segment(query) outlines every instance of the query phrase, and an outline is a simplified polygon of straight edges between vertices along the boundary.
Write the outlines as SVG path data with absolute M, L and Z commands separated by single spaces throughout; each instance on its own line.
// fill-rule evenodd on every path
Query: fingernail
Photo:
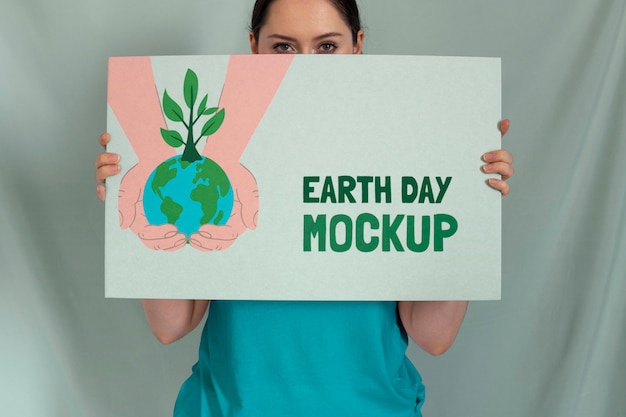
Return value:
M 487 162 L 491 162 L 493 159 L 493 153 L 489 152 L 491 153 L 488 153 L 484 154 L 483 159 Z
M 493 165 L 491 164 L 486 164 L 488 165 L 484 165 L 483 168 L 484 172 L 491 172 L 493 169 Z
M 490 185 L 492 186 L 496 186 L 498 182 L 498 180 L 493 178 L 492 178 L 488 180 Z
M 173 231 L 166 233 L 164 237 L 166 238 L 170 238 L 175 236 L 177 233 L 177 231 Z

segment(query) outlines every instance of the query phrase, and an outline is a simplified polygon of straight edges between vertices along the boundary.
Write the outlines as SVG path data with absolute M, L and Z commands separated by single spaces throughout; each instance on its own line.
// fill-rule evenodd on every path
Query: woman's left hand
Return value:
M 513 176 L 514 170 L 512 165 L 513 161 L 513 155 L 504 149 L 489 152 L 483 155 L 482 159 L 487 163 L 481 168 L 485 173 L 496 174 L 500 174 L 502 179 L 490 178 L 487 183 L 493 188 L 500 191 L 503 196 L 507 195 L 510 191 L 510 186 L 506 181 Z M 508 131 L 510 123 L 509 119 L 504 119 L 498 124 L 503 138 Z

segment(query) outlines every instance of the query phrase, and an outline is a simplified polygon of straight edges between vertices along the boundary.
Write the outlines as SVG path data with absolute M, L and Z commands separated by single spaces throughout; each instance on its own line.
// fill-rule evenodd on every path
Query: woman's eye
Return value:
M 273 46 L 273 49 L 278 53 L 291 53 L 295 52 L 291 45 L 286 43 L 278 43 Z
M 319 49 L 320 53 L 334 53 L 337 48 L 337 46 L 333 43 L 327 42 L 329 43 L 324 43 L 320 45 Z

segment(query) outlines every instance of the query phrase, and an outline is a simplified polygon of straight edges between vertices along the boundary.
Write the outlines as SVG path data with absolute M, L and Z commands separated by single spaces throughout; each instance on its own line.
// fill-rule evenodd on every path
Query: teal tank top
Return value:
M 212 301 L 201 339 L 198 362 L 192 367 L 192 375 L 184 382 L 177 399 L 174 411 L 174 417 L 332 417 L 336 416 L 383 417 L 419 417 L 425 393 L 420 375 L 406 356 L 407 336 L 397 315 L 395 302 L 322 302 Z

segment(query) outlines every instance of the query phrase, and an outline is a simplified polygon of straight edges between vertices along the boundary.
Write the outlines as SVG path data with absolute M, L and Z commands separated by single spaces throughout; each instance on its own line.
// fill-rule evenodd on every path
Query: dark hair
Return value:
M 350 27 L 353 40 L 353 44 L 357 44 L 357 37 L 358 33 L 361 29 L 361 24 L 359 15 L 359 11 L 356 0 L 328 0 L 337 10 L 346 24 Z M 249 29 L 251 33 L 253 33 L 255 40 L 258 42 L 259 33 L 262 26 L 266 23 L 267 15 L 267 11 L 269 7 L 274 0 L 256 0 L 252 14 L 251 23 Z

